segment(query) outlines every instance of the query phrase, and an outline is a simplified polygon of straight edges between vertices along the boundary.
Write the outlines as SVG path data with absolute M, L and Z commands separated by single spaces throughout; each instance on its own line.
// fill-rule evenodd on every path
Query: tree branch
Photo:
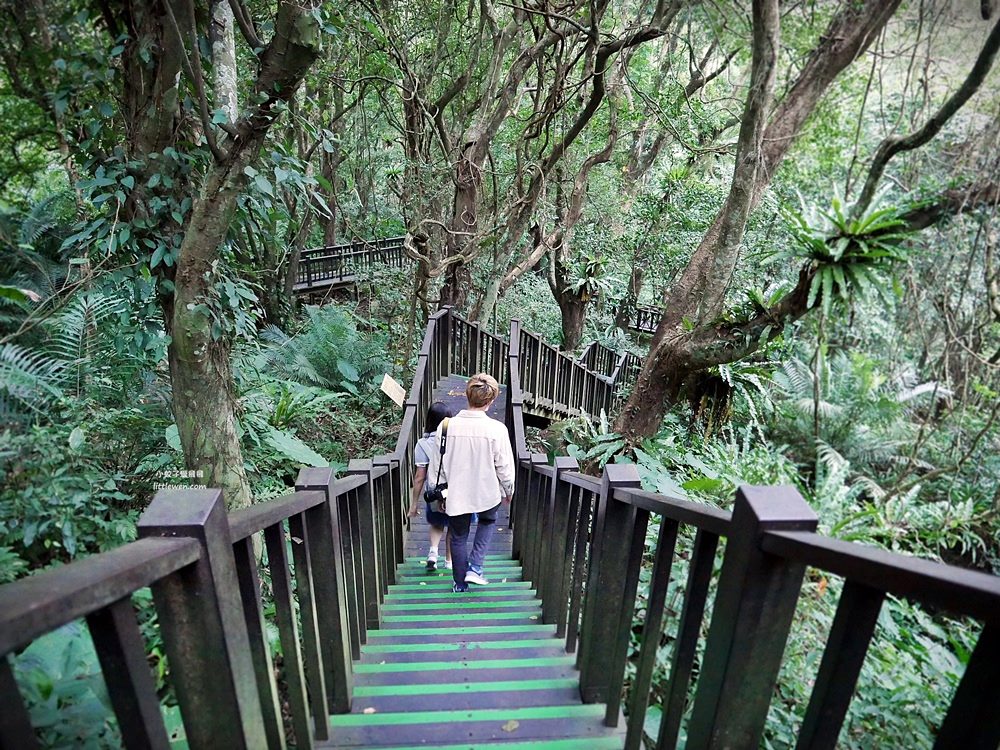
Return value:
M 889 161 L 897 154 L 906 151 L 914 150 L 924 145 L 937 135 L 943 127 L 979 89 L 994 63 L 1000 44 L 1000 20 L 991 31 L 972 68 L 960 87 L 942 105 L 919 130 L 903 137 L 891 136 L 884 139 L 877 149 L 860 195 L 852 211 L 853 216 L 860 216 L 869 208 L 879 182 Z
M 250 15 L 245 6 L 241 0 L 229 0 L 229 4 L 233 12 L 234 18 L 245 40 L 255 55 L 264 48 L 264 44 L 257 34 Z

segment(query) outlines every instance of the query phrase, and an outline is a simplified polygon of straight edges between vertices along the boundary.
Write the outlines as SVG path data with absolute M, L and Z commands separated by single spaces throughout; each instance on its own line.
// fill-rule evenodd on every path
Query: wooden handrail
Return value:
M 109 605 L 196 561 L 200 556 L 198 544 L 188 539 L 141 539 L 110 551 L 82 559 L 69 565 L 48 569 L 0 587 L 0 657 L 25 645 L 40 635 Z

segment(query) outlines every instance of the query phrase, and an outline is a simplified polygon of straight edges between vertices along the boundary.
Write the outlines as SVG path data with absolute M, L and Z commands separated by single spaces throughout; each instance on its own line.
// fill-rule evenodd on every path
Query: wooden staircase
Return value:
M 352 713 L 332 716 L 330 748 L 439 748 L 443 750 L 486 749 L 610 750 L 623 747 L 623 732 L 603 726 L 605 706 L 581 704 L 575 658 L 564 650 L 564 640 L 555 638 L 555 626 L 541 624 L 541 605 L 530 582 L 522 580 L 520 564 L 510 559 L 511 537 L 505 510 L 501 512 L 484 572 L 491 584 L 472 588 L 468 594 L 452 594 L 451 572 L 444 569 L 443 543 L 439 570 L 430 572 L 425 568 L 427 525 L 423 518 L 415 519 L 408 539 L 408 558 L 397 567 L 396 580 L 384 602 L 381 629 L 370 631 L 359 662 L 355 662 L 355 686 Z
M 355 686 L 351 713 L 331 716 L 331 742 L 320 747 L 461 750 L 499 748 L 506 750 L 611 750 L 623 747 L 623 729 L 604 727 L 605 705 L 581 703 L 575 657 L 565 651 L 565 640 L 555 638 L 555 626 L 541 623 L 541 603 L 531 582 L 523 580 L 520 564 L 511 558 L 512 537 L 506 508 L 499 513 L 484 573 L 490 582 L 488 586 L 472 586 L 468 594 L 453 594 L 451 571 L 444 569 L 444 544 L 440 548 L 439 570 L 428 572 L 425 562 L 428 549 L 428 527 L 423 515 L 413 520 L 405 544 L 405 560 L 399 566 L 382 608 L 382 628 L 370 631 L 354 666 Z M 449 404 L 455 413 L 465 406 L 465 377 L 451 375 L 439 381 L 433 397 Z M 488 413 L 503 422 L 505 400 L 502 393 Z

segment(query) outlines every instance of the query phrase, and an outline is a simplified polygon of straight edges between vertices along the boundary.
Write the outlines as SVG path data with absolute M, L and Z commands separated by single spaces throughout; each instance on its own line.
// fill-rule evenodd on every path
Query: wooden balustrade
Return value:
M 358 271 L 368 270 L 377 263 L 398 268 L 405 266 L 406 256 L 403 248 L 405 237 L 394 237 L 370 241 L 363 240 L 331 246 L 310 249 L 303 251 L 299 260 L 297 277 L 294 286 L 295 292 L 306 293 L 314 289 L 332 286 L 354 280 Z
M 577 473 L 574 459 L 559 456 L 551 466 L 543 456 L 520 452 L 514 543 L 527 579 L 533 580 L 542 599 L 542 621 L 554 625 L 568 652 L 577 654 L 582 699 L 607 703 L 606 725 L 617 726 L 631 630 L 636 619 L 637 586 L 643 558 L 654 560 L 644 610 L 642 635 L 628 709 L 626 749 L 642 748 L 643 727 L 662 632 L 667 618 L 666 595 L 684 526 L 693 531 L 694 542 L 683 553 L 689 565 L 682 610 L 675 627 L 667 697 L 663 704 L 657 748 L 676 747 L 685 710 L 693 702 L 686 747 L 758 747 L 807 566 L 844 579 L 839 607 L 822 657 L 797 748 L 835 748 L 884 596 L 892 595 L 983 622 L 981 636 L 938 734 L 935 747 L 995 748 L 1000 740 L 1000 722 L 995 718 L 1000 692 L 991 674 L 1000 656 L 1000 578 L 825 537 L 815 532 L 817 517 L 794 489 L 787 487 L 741 487 L 732 512 L 641 490 L 634 465 L 608 464 L 601 479 Z M 691 682 L 711 590 L 715 600 L 696 687 Z M 720 575 L 713 574 L 719 541 L 727 539 Z M 647 526 L 658 523 L 656 541 L 647 549 Z

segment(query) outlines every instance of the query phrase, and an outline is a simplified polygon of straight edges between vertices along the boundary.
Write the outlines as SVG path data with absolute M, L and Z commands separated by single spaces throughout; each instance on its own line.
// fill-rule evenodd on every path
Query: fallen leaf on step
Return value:
M 365 714 L 372 714 L 376 713 L 376 709 L 373 707 L 368 707 L 363 710 L 364 715 Z
M 515 720 L 509 720 L 501 727 L 503 731 L 508 732 L 512 732 L 519 727 L 519 722 Z

